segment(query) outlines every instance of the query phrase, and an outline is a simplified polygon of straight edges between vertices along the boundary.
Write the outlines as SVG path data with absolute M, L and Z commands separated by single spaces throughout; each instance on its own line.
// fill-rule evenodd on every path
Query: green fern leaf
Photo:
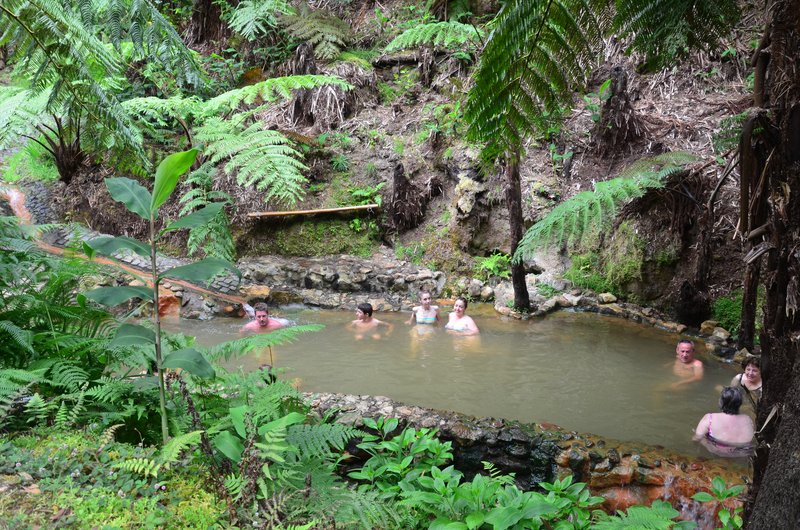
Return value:
M 355 428 L 339 424 L 320 424 L 316 425 L 292 425 L 288 431 L 287 442 L 298 449 L 301 455 L 310 458 L 321 458 L 330 455 L 333 449 L 340 452 L 345 448 L 348 441 L 356 436 L 364 436 L 365 433 Z
M 344 21 L 322 10 L 311 10 L 304 4 L 297 14 L 284 15 L 279 19 L 286 27 L 287 31 L 300 41 L 308 41 L 314 49 L 315 56 L 318 60 L 327 61 L 335 60 L 351 39 L 351 29 Z
M 451 21 L 422 24 L 408 29 L 392 40 L 385 49 L 386 54 L 399 50 L 418 47 L 422 45 L 431 45 L 437 48 L 456 51 L 463 51 L 465 46 L 474 51 L 483 39 L 483 31 L 472 25 Z
M 535 250 L 542 247 L 559 245 L 568 242 L 577 244 L 587 231 L 599 229 L 614 218 L 620 203 L 643 195 L 647 190 L 662 187 L 664 178 L 677 171 L 681 171 L 684 165 L 697 160 L 691 154 L 682 153 L 669 153 L 646 159 L 642 159 L 633 164 L 614 179 L 596 183 L 594 190 L 580 192 L 570 199 L 559 204 L 548 214 L 529 229 L 523 236 L 513 260 L 527 259 L 531 258 Z

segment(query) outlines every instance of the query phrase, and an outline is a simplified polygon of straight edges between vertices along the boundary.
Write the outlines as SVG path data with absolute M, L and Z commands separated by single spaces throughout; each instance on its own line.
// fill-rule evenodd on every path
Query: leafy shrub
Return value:
M 734 335 L 738 333 L 740 327 L 743 302 L 743 291 L 741 289 L 731 292 L 728 297 L 721 297 L 714 301 L 712 305 L 712 312 L 714 320 L 718 321 L 720 325 Z
M 400 243 L 395 243 L 395 255 L 398 260 L 406 260 L 416 265 L 420 265 L 422 263 L 422 259 L 425 253 L 425 246 L 420 243 L 415 243 L 408 246 L 405 246 Z
M 611 286 L 608 280 L 599 272 L 601 269 L 598 255 L 594 253 L 578 255 L 572 256 L 572 260 L 570 268 L 564 274 L 564 278 L 570 281 L 578 287 L 586 289 L 590 289 L 597 292 L 605 292 L 610 290 Z
M 335 154 L 331 159 L 331 164 L 334 170 L 343 172 L 349 170 L 350 164 L 348 158 L 343 154 Z

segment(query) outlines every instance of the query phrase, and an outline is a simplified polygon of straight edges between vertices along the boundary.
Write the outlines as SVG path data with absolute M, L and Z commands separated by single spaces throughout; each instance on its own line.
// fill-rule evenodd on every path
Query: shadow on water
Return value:
M 666 388 L 675 378 L 671 371 L 677 335 L 616 318 L 590 314 L 559 312 L 545 318 L 525 322 L 499 317 L 489 307 L 469 307 L 482 333 L 475 337 L 452 336 L 441 327 L 405 325 L 408 314 L 376 313 L 377 317 L 395 325 L 390 335 L 356 340 L 346 324 L 355 317 L 349 312 L 285 308 L 274 312 L 301 324 L 320 323 L 327 326 L 321 333 L 302 335 L 297 342 L 273 348 L 275 366 L 289 369 L 285 377 L 299 379 L 301 390 L 384 396 L 406 403 L 475 415 L 507 418 L 530 422 L 550 422 L 572 430 L 665 447 L 687 455 L 710 456 L 690 440 L 694 428 L 703 414 L 717 410 L 717 385 L 728 384 L 735 370 L 710 358 L 698 346 L 698 356 L 706 364 L 704 380 L 674 391 Z M 183 321 L 169 325 L 170 329 L 196 336 L 200 344 L 209 345 L 238 337 L 243 320 L 218 319 L 210 322 Z M 231 360 L 227 367 L 249 371 L 270 360 L 268 351 Z

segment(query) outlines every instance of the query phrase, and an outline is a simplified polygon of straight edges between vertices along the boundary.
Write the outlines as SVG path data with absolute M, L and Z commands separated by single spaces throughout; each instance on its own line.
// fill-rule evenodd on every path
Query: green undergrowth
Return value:
M 123 461 L 140 458 L 152 458 L 157 448 L 105 441 L 100 434 L 85 430 L 68 431 L 42 428 L 22 435 L 0 437 L 0 484 L 6 489 L 0 497 L 0 520 L 5 521 L 1 527 L 11 529 L 40 528 L 225 528 L 226 505 L 205 490 L 206 473 L 188 457 L 167 470 L 162 470 L 157 477 L 146 477 L 115 466 Z
M 353 223 L 353 220 L 341 219 L 327 219 L 305 220 L 286 227 L 276 227 L 267 238 L 254 242 L 248 252 L 253 255 L 276 254 L 288 256 L 322 256 L 336 254 L 349 254 L 366 257 L 372 256 L 379 247 L 375 225 L 370 225 L 369 218 L 356 217 L 361 223 Z
M 57 169 L 50 158 L 44 155 L 44 150 L 36 144 L 31 142 L 24 148 L 18 151 L 5 159 L 4 164 L 0 164 L 0 171 L 2 171 L 2 180 L 9 182 L 15 182 L 21 179 L 28 179 L 44 181 L 48 182 L 58 180 L 59 177 Z

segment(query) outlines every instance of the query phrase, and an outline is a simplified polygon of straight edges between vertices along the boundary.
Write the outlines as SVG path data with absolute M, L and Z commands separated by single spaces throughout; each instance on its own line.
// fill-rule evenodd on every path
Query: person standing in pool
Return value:
M 412 308 L 412 314 L 407 323 L 410 324 L 436 324 L 440 321 L 439 306 L 431 305 L 432 299 L 432 294 L 428 291 L 420 291 L 420 297 L 421 305 Z
M 465 314 L 468 304 L 466 299 L 462 297 L 458 297 L 455 301 L 452 312 L 448 316 L 448 322 L 445 327 L 448 331 L 455 332 L 461 335 L 475 335 L 479 333 L 479 330 L 473 319 Z
M 366 333 L 371 333 L 372 339 L 381 339 L 381 334 L 377 332 L 381 328 L 385 328 L 387 337 L 393 329 L 393 325 L 373 317 L 373 309 L 371 304 L 367 303 L 362 303 L 357 306 L 356 313 L 357 318 L 350 323 L 348 327 L 356 332 L 356 339 L 359 340 L 363 339 Z
M 676 345 L 676 358 L 673 364 L 673 373 L 681 379 L 673 383 L 670 388 L 675 389 L 702 379 L 704 371 L 702 362 L 694 358 L 694 343 L 690 340 L 683 339 Z

